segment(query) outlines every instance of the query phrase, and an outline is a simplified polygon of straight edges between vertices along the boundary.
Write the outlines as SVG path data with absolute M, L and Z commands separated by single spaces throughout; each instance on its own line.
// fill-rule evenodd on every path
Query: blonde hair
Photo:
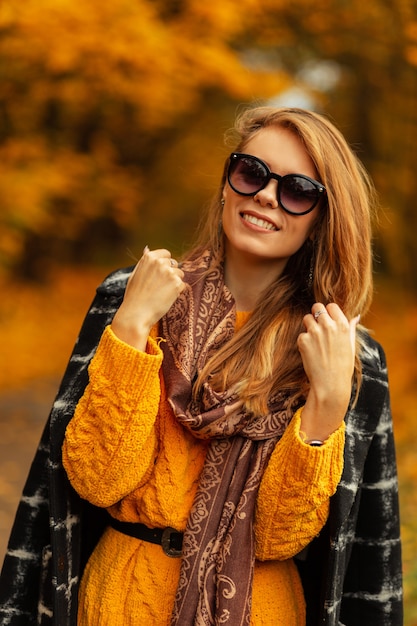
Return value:
M 338 129 L 325 117 L 314 112 L 293 108 L 258 107 L 246 110 L 237 117 L 234 131 L 237 137 L 234 150 L 244 152 L 246 144 L 262 129 L 276 125 L 288 129 L 301 139 L 316 168 L 319 180 L 326 186 L 327 196 L 321 207 L 313 231 L 313 235 L 289 261 L 283 273 L 261 296 L 249 320 L 239 332 L 210 359 L 201 373 L 196 385 L 196 393 L 208 376 L 217 389 L 237 388 L 248 410 L 258 414 L 266 413 L 268 398 L 283 390 L 289 392 L 291 406 L 301 402 L 308 390 L 308 383 L 297 346 L 297 337 L 304 329 L 302 320 L 314 302 L 337 302 L 349 320 L 360 312 L 362 316 L 368 311 L 372 297 L 371 221 L 376 202 L 374 187 L 366 171 Z M 208 208 L 198 242 L 188 257 L 207 247 L 213 251 L 213 264 L 221 264 L 224 256 L 223 234 L 219 228 L 222 212 L 221 201 L 228 163 L 227 159 L 219 189 Z M 355 379 L 359 390 L 361 374 L 358 345 L 355 367 Z

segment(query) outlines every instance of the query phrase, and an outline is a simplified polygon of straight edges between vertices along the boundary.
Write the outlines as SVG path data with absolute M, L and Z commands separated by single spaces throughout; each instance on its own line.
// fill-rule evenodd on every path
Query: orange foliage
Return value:
M 0 306 L 0 342 L 1 346 L 0 369 L 0 391 L 20 388 L 42 378 L 59 379 L 64 370 L 75 342 L 82 320 L 94 295 L 95 289 L 103 278 L 103 271 L 85 268 L 75 270 L 68 268 L 63 268 L 52 273 L 50 283 L 39 286 L 4 281 L 1 285 L 2 298 Z
M 208 90 L 216 90 L 239 100 L 274 95 L 289 83 L 283 71 L 249 68 L 231 42 L 248 28 L 250 12 L 256 9 L 255 0 L 241 0 L 238 13 L 233 1 L 215 0 L 207 4 L 190 0 L 178 11 L 175 3 L 131 0 L 97 2 L 88 0 L 82 6 L 68 0 L 10 0 L 0 4 L 0 99 L 2 106 L 0 126 L 0 267 L 12 268 L 22 257 L 27 266 L 28 242 L 32 244 L 30 255 L 41 253 L 32 242 L 42 239 L 42 249 L 50 237 L 76 249 L 76 241 L 88 242 L 88 232 L 103 218 L 126 234 L 135 225 L 139 206 L 147 204 L 144 195 L 151 168 L 160 155 L 160 146 L 165 145 L 185 116 L 204 104 L 203 97 Z
M 388 227 L 381 238 L 386 264 L 412 280 L 415 275 L 412 249 L 414 228 L 404 230 L 403 223 L 410 201 L 416 194 L 414 171 L 417 119 L 415 102 L 416 66 L 416 5 L 410 2 L 316 0 L 312 12 L 310 0 L 240 0 L 238 8 L 234 0 L 117 0 L 86 0 L 82 5 L 66 0 L 8 0 L 0 4 L 0 268 L 8 272 L 14 267 L 27 268 L 35 256 L 44 254 L 50 240 L 57 241 L 50 259 L 62 249 L 69 251 L 64 260 L 76 258 L 80 241 L 85 250 L 95 226 L 104 223 L 128 239 L 131 231 L 142 229 L 150 206 L 167 219 L 171 205 L 157 188 L 148 191 L 164 152 L 176 153 L 174 145 L 190 137 L 190 126 L 198 136 L 190 162 L 198 162 L 231 123 L 237 104 L 276 96 L 295 83 L 326 108 L 360 148 L 385 202 L 398 214 L 400 240 Z M 309 69 L 321 60 L 331 61 L 339 74 L 329 96 L 311 80 Z M 189 193 L 189 187 L 177 186 L 175 195 L 179 205 L 204 201 L 205 194 Z M 191 212 L 184 208 L 180 219 L 190 226 Z M 165 167 L 177 166 L 177 162 L 164 160 Z M 175 181 L 183 176 L 178 170 L 170 178 Z M 404 252 L 397 256 L 395 238 Z M 228 106 L 226 123 L 222 117 Z M 203 125 L 208 118 L 212 128 Z

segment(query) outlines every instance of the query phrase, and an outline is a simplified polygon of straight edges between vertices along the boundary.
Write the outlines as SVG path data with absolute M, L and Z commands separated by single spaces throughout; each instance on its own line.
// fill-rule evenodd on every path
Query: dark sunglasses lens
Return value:
M 295 175 L 288 175 L 281 180 L 280 189 L 280 201 L 284 208 L 293 213 L 303 213 L 308 211 L 317 203 L 319 196 L 319 191 L 313 183 L 304 177 Z
M 256 159 L 249 157 L 237 157 L 232 160 L 229 169 L 229 181 L 233 189 L 239 193 L 250 195 L 257 193 L 263 186 L 267 177 L 268 173 L 263 165 Z

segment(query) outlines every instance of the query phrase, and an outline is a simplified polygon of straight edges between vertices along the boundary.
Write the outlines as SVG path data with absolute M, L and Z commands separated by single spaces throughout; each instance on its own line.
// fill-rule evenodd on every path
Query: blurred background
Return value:
M 417 5 L 415 0 L 314 0 L 252 0 L 117 0 L 73 2 L 65 0 L 1 0 L 0 11 L 0 555 L 1 561 L 24 479 L 80 325 L 98 283 L 113 268 L 132 264 L 145 247 L 169 247 L 176 256 L 191 242 L 202 209 L 215 190 L 229 150 L 223 138 L 242 106 L 269 103 L 312 108 L 329 116 L 343 132 L 372 175 L 380 195 L 381 209 L 375 228 L 375 302 L 365 322 L 385 348 L 389 366 L 400 481 L 407 626 L 417 626 L 417 451 L 414 427 L 417 416 L 417 259 L 415 238 L 417 230 Z

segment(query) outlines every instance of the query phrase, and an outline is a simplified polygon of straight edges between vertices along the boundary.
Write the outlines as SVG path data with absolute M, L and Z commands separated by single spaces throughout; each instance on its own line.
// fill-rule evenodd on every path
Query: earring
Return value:
M 223 197 L 221 200 L 221 205 L 223 208 L 225 204 L 225 200 Z
M 309 242 L 309 268 L 307 282 L 307 287 L 310 292 L 313 291 L 314 285 L 313 286 L 314 278 L 314 270 L 316 262 L 316 248 L 314 240 Z
M 307 283 L 308 289 L 310 290 L 312 289 L 314 272 L 314 262 L 313 255 L 311 255 L 310 261 L 310 265 Z

